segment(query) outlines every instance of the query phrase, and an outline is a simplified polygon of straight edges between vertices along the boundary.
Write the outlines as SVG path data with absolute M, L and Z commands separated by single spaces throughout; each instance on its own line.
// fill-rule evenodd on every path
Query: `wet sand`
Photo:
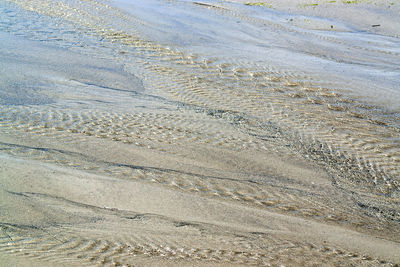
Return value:
M 325 1 L 317 0 L 313 1 L 307 0 L 298 0 L 294 1 L 286 0 L 259 1 L 251 0 L 247 1 L 243 0 L 230 0 L 229 2 L 251 5 L 273 9 L 273 10 L 286 12 L 295 15 L 291 23 L 318 30 L 338 31 L 351 30 L 364 31 L 369 33 L 396 37 L 400 37 L 400 22 L 397 18 L 399 11 L 399 1 L 367 1 L 363 0 L 349 1 L 339 0 Z M 295 16 L 300 14 L 300 17 Z M 303 15 L 306 17 L 301 17 Z
M 271 1 L 267 3 L 253 1 L 88 1 L 0 0 L 0 251 L 0 266 L 250 266 L 395 266 L 400 263 L 400 195 L 399 68 L 400 56 L 398 16 L 400 2 Z

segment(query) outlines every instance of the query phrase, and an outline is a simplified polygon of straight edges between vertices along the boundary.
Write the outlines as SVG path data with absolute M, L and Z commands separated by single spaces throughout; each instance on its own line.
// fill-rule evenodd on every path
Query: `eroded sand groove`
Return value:
M 215 154 L 224 153 L 234 159 L 233 153 L 244 150 L 259 156 L 272 151 L 276 153 L 282 152 L 299 160 L 304 156 L 327 170 L 334 187 L 318 186 L 310 190 L 307 185 L 270 170 L 251 171 L 250 167 L 242 171 L 206 170 L 202 173 L 112 161 L 96 156 L 91 157 L 90 149 L 81 154 L 61 149 L 2 142 L 1 151 L 16 156 L 113 177 L 158 184 L 184 192 L 194 192 L 204 197 L 253 206 L 258 208 L 334 224 L 381 236 L 396 241 L 399 234 L 399 165 L 400 161 L 398 113 L 346 96 L 346 91 L 329 82 L 306 74 L 234 59 L 218 58 L 172 49 L 147 39 L 141 34 L 149 24 L 104 3 L 95 1 L 10 1 L 29 11 L 48 16 L 57 21 L 51 31 L 55 38 L 47 38 L 47 32 L 43 33 L 34 28 L 18 28 L 19 24 L 7 25 L 9 31 L 91 54 L 124 62 L 124 70 L 142 78 L 146 90 L 168 104 L 171 111 L 148 111 L 110 112 L 106 107 L 79 111 L 56 104 L 44 106 L 1 106 L 0 113 L 2 131 L 39 144 L 61 140 L 75 149 L 85 142 L 108 148 L 99 141 L 128 149 L 143 149 L 183 158 L 194 148 L 205 151 L 215 149 Z M 332 261 L 337 264 L 375 264 L 391 262 L 336 249 L 304 243 L 286 244 L 287 240 L 261 241 L 247 232 L 242 239 L 258 248 L 233 250 L 221 249 L 221 242 L 228 244 L 235 238 L 230 235 L 217 237 L 213 248 L 202 248 L 188 243 L 185 239 L 173 241 L 172 233 L 164 241 L 151 236 L 128 241 L 104 236 L 107 232 L 89 234 L 84 225 L 81 238 L 64 229 L 58 230 L 63 241 L 50 239 L 39 230 L 33 227 L 34 233 L 27 234 L 23 225 L 2 224 L 6 232 L 2 250 L 45 260 L 72 261 L 94 263 L 130 263 L 132 255 L 175 260 L 202 260 L 243 264 L 308 264 Z M 16 196 L 41 200 L 42 194 L 16 192 Z M 66 85 L 92 89 L 97 86 L 80 82 Z M 386 54 L 397 57 L 397 53 L 368 49 L 369 53 Z M 66 32 L 58 32 L 59 28 L 70 29 L 70 38 L 58 38 Z M 90 48 L 87 44 L 96 44 L 96 37 L 102 40 L 102 47 Z M 316 36 L 325 41 L 346 46 L 335 39 Z M 256 25 L 263 22 L 239 15 L 245 20 Z M 204 240 L 219 232 L 210 230 Z M 277 25 L 275 30 L 294 32 Z M 29 245 L 19 240 L 34 240 Z M 67 201 L 56 199 L 63 207 Z M 36 19 L 40 29 L 41 16 Z M 17 240 L 8 246 L 10 238 Z M 95 50 L 112 52 L 102 54 Z

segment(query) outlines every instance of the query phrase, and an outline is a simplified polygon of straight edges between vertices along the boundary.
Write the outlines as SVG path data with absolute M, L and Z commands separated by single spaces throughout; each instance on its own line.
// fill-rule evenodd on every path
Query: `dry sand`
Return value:
M 345 25 L 353 30 L 363 31 L 390 36 L 400 37 L 400 22 L 399 18 L 400 10 L 400 2 L 396 0 L 377 1 L 359 0 L 350 1 L 340 0 L 333 1 L 325 0 L 298 0 L 294 1 L 288 0 L 273 0 L 269 1 L 243 0 L 230 0 L 229 2 L 254 5 L 261 5 L 258 7 L 270 8 L 274 10 L 288 12 L 288 14 L 309 16 L 311 17 L 295 18 L 290 22 L 304 27 L 323 30 L 336 31 L 343 30 L 341 26 Z M 331 20 L 330 24 L 327 20 Z
M 340 1 L 269 1 L 267 5 L 245 6 L 248 1 L 182 2 L 178 1 L 118 2 L 87 1 L 1 0 L 0 90 L 0 266 L 245 266 L 395 266 L 400 263 L 400 222 L 398 102 L 392 98 L 400 93 L 394 89 L 400 54 L 397 47 L 400 25 L 398 18 L 400 1 L 364 2 L 346 4 Z M 269 61 L 245 51 L 258 48 L 297 56 L 280 64 L 271 54 Z M 381 98 L 370 100 L 361 77 L 370 72 L 374 82 L 382 86 Z M 219 31 L 206 26 L 208 22 L 220 23 L 221 37 L 212 36 Z M 165 11 L 176 18 L 163 17 L 159 22 L 151 16 Z M 309 65 L 322 66 L 320 72 L 302 68 Z M 268 17 L 260 17 L 265 10 L 280 11 Z M 353 33 L 361 40 L 331 33 Z M 384 71 L 392 75 L 385 81 L 378 81 Z M 352 74 L 358 78 L 346 87 Z M 340 68 L 353 71 L 341 75 Z M 307 51 L 307 41 L 315 45 Z M 361 44 L 369 38 L 374 44 Z M 197 20 L 190 17 L 199 13 Z

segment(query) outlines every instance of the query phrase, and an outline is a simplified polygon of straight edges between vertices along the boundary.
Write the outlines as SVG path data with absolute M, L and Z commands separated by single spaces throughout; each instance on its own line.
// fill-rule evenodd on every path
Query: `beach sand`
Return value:
M 397 266 L 400 262 L 400 180 L 399 85 L 400 40 L 399 1 L 358 1 L 349 3 L 340 1 L 156 1 L 0 0 L 0 202 L 0 266 L 331 266 Z
M 347 1 L 341 0 L 325 1 L 317 0 L 313 1 L 307 0 L 299 0 L 295 1 L 285 0 L 259 1 L 251 0 L 247 1 L 243 0 L 231 0 L 230 2 L 252 5 L 269 8 L 279 11 L 286 12 L 295 15 L 302 15 L 310 17 L 305 21 L 300 19 L 291 21 L 294 24 L 298 24 L 309 28 L 332 31 L 341 30 L 341 26 L 345 25 L 354 30 L 369 32 L 373 34 L 377 34 L 398 37 L 400 36 L 400 22 L 398 18 L 400 10 L 398 1 L 367 1 L 363 0 Z M 331 24 L 324 22 L 322 20 L 328 20 L 332 22 Z M 321 21 L 311 19 L 313 18 L 319 18 Z

